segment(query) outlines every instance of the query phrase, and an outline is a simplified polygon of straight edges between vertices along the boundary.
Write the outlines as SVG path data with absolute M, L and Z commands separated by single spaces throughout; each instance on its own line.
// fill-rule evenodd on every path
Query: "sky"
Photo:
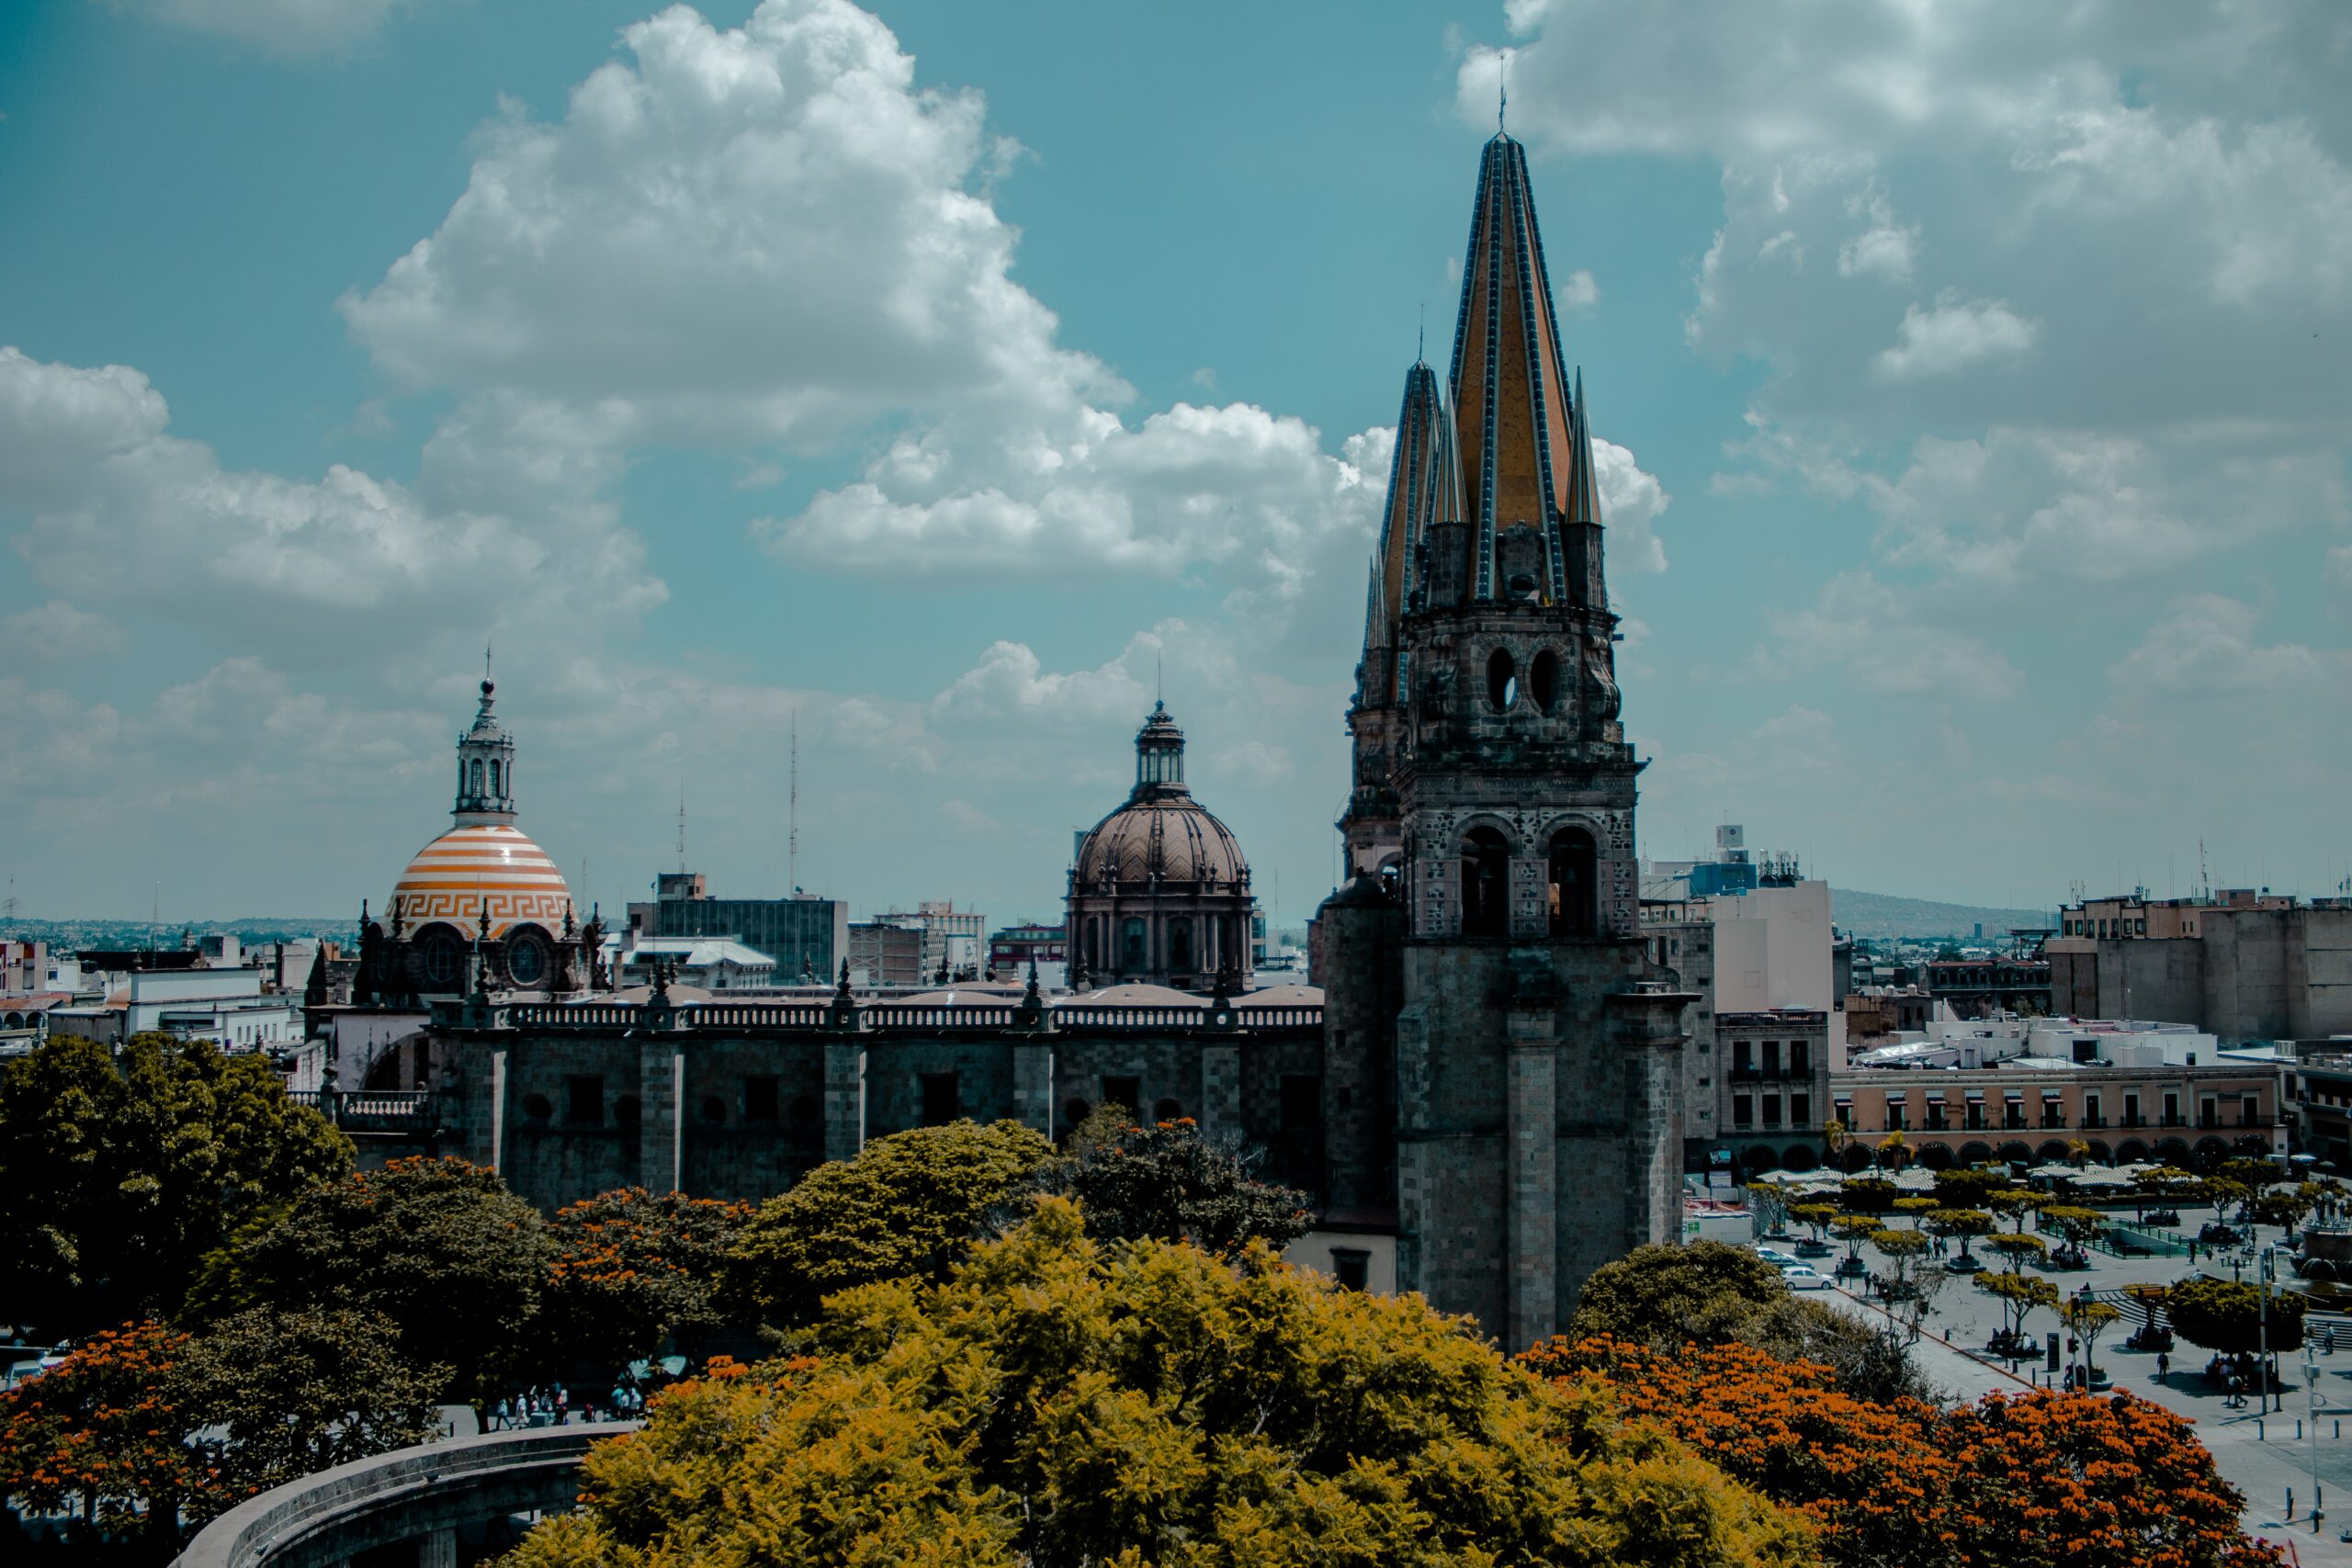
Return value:
M 517 739 L 520 819 L 590 901 L 619 905 L 685 855 L 722 896 L 827 893 L 866 913 L 944 897 L 1001 920 L 1057 912 L 1072 833 L 1118 805 L 1156 692 L 1187 729 L 1194 792 L 1236 830 L 1275 917 L 1295 924 L 1331 886 L 1367 562 L 1404 378 L 1420 333 L 1445 364 L 1477 158 L 1507 87 L 1600 453 L 1627 731 L 1643 757 L 1642 850 L 1687 857 L 1726 818 L 1841 886 L 2023 908 L 2143 884 L 2160 897 L 2211 882 L 2326 893 L 2352 872 L 2352 12 L 2335 6 L 2029 5 L 1124 5 L 569 0 L 21 0 L 0 14 L 0 755 L 1 874 L 28 916 L 192 919 L 356 913 L 448 819 L 451 748 L 493 644 L 501 716 Z

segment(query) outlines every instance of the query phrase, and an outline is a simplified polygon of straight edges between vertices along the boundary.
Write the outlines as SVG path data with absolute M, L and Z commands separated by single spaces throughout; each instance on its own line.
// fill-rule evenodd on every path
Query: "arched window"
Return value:
M 492 760 L 489 765 L 489 792 L 492 796 L 498 796 L 503 793 L 501 789 L 501 763 L 496 760 Z
M 1516 701 L 1518 689 L 1515 661 L 1507 649 L 1497 649 L 1489 657 L 1487 673 L 1489 706 L 1498 712 L 1508 710 Z
M 1100 940 L 1100 917 L 1089 916 L 1086 920 L 1084 935 L 1084 963 L 1090 970 L 1099 969 L 1101 963 Z
M 482 761 L 479 759 L 471 761 L 469 768 L 469 794 L 478 796 L 482 795 L 484 781 Z
M 1122 923 L 1120 965 L 1122 973 L 1141 973 L 1149 967 L 1147 922 L 1141 918 L 1128 918 Z
M 1462 860 L 1462 931 L 1464 935 L 1485 936 L 1508 935 L 1510 927 L 1508 892 L 1509 846 L 1501 833 L 1491 828 L 1483 827 L 1473 829 L 1464 840 Z
M 1172 972 L 1190 973 L 1193 967 L 1192 920 L 1180 917 L 1170 920 L 1169 931 L 1169 966 Z
M 1547 648 L 1538 653 L 1531 670 L 1531 694 L 1538 708 L 1547 715 L 1553 713 L 1559 697 L 1560 660 L 1555 651 Z
M 1547 877 L 1550 933 L 1556 937 L 1588 937 L 1597 934 L 1600 929 L 1596 847 L 1592 835 L 1581 829 L 1568 827 L 1553 835 L 1549 847 Z

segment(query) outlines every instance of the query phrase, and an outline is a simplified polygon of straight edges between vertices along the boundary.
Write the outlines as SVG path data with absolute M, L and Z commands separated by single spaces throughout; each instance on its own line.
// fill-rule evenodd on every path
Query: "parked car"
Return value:
M 1947 1271 L 1957 1274 L 1975 1274 L 1984 1270 L 1985 1266 L 1982 1259 L 1971 1254 L 1963 1254 L 1948 1258 L 1945 1265 Z
M 1815 1291 L 1826 1289 L 1829 1282 L 1826 1278 L 1806 1265 L 1793 1264 L 1781 1269 L 1783 1283 L 1792 1291 Z
M 1761 1258 L 1779 1267 L 1792 1266 L 1799 1261 L 1795 1257 L 1776 1247 L 1758 1243 L 1754 1249 Z

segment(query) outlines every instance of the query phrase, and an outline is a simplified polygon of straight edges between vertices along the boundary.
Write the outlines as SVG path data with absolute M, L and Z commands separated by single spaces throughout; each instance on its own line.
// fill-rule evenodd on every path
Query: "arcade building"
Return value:
M 1013 984 L 877 998 L 849 987 L 707 996 L 670 980 L 620 991 L 596 965 L 602 922 L 579 911 L 555 863 L 515 826 L 515 743 L 493 716 L 490 682 L 459 752 L 454 825 L 418 853 L 362 931 L 362 960 L 346 1002 L 312 991 L 311 1032 L 328 1041 L 331 1100 L 364 1144 L 390 1152 L 424 1146 L 498 1166 L 514 1190 L 548 1209 L 623 1184 L 755 1200 L 884 1134 L 919 1125 L 1012 1117 L 1057 1137 L 1106 1102 L 1264 1151 L 1263 1174 L 1313 1193 L 1320 1222 L 1290 1255 L 1356 1286 L 1419 1292 L 1515 1348 L 1557 1332 L 1595 1267 L 1680 1231 L 1681 1054 L 1691 995 L 1636 920 L 1636 761 L 1623 733 L 1589 408 L 1562 349 L 1523 148 L 1499 133 L 1483 150 L 1450 365 L 1408 367 L 1352 703 L 1353 780 L 1342 818 L 1349 879 L 1323 903 L 1309 931 L 1315 987 L 1253 987 L 1251 874 L 1238 840 L 1186 785 L 1183 732 L 1159 704 L 1141 725 L 1132 791 L 1080 841 L 1066 883 L 1070 993 Z

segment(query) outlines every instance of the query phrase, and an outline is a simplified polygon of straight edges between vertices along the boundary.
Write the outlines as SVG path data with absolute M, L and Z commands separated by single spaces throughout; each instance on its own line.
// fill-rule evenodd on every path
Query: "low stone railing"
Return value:
M 413 1539 L 426 1542 L 420 1562 L 453 1562 L 453 1556 L 433 1547 L 451 1545 L 449 1531 L 518 1513 L 567 1511 L 576 1504 L 582 1462 L 594 1443 L 637 1429 L 635 1423 L 604 1423 L 492 1434 L 409 1448 L 317 1472 L 254 1497 L 207 1525 L 176 1560 L 175 1568 L 328 1568 L 364 1551 Z

